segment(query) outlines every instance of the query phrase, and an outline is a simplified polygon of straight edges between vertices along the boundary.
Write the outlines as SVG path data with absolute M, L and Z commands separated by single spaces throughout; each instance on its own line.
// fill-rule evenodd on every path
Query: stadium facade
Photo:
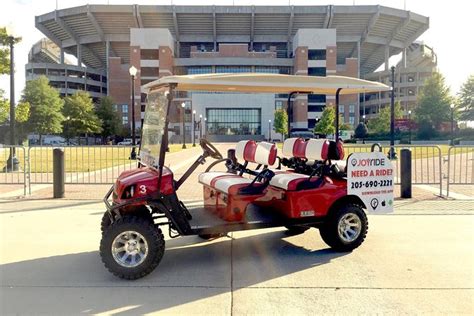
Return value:
M 77 57 L 77 65 L 85 73 L 80 77 L 87 91 L 93 84 L 101 86 L 97 93 L 110 95 L 116 103 L 126 125 L 131 123 L 131 80 L 128 70 L 133 65 L 139 70 L 135 82 L 136 114 L 144 111 L 144 95 L 139 93 L 142 85 L 161 77 L 176 74 L 259 72 L 320 76 L 339 75 L 374 79 L 373 74 L 380 66 L 385 65 L 383 71 L 387 72 L 389 57 L 401 53 L 406 64 L 408 47 L 429 27 L 429 18 L 412 12 L 380 6 L 155 6 L 130 5 L 88 5 L 55 11 L 36 17 L 36 27 L 59 47 L 58 65 L 66 65 L 64 53 L 72 54 Z M 194 110 L 197 120 L 206 118 L 205 132 L 210 138 L 222 140 L 254 137 L 261 138 L 269 132 L 269 120 L 273 119 L 274 109 L 287 107 L 287 95 L 218 94 L 217 93 L 179 93 L 174 104 L 171 127 L 178 138 L 183 133 L 181 121 L 184 104 L 185 134 L 190 137 Z M 314 127 L 325 106 L 333 106 L 335 97 L 331 95 L 300 95 L 295 97 L 291 120 L 292 129 L 306 129 Z M 359 122 L 361 114 L 372 105 L 361 106 L 361 102 L 372 99 L 368 96 L 351 95 L 341 98 L 340 107 L 344 122 L 355 125 Z M 140 115 L 136 115 L 136 125 L 140 126 Z M 38 69 L 27 64 L 27 69 Z M 92 78 L 89 74 L 101 74 Z M 380 102 L 374 106 L 377 112 Z

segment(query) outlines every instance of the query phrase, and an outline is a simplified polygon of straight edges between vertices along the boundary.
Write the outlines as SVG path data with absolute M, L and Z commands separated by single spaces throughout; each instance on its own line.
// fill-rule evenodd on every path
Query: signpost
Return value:
M 381 152 L 372 152 L 368 153 L 354 153 L 349 156 L 348 160 L 347 185 L 348 195 L 356 195 L 363 201 L 366 206 L 368 211 L 375 214 L 393 212 L 393 206 L 394 197 L 393 188 L 393 168 L 389 159 Z

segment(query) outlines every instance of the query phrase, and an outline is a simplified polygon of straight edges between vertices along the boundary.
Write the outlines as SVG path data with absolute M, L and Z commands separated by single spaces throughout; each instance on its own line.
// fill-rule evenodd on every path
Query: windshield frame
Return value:
M 172 95 L 172 85 L 168 85 L 152 90 L 147 94 L 147 98 L 145 110 L 145 115 L 143 123 L 139 156 L 140 164 L 160 171 L 160 182 L 161 180 L 161 172 L 163 168 L 165 160 L 165 153 L 168 146 L 168 136 L 169 114 L 170 106 L 173 98 Z M 159 142 L 159 147 L 158 152 L 155 152 L 153 156 L 150 149 L 146 149 L 147 141 L 146 130 L 147 132 L 146 123 L 147 119 L 150 119 L 151 104 L 152 100 L 150 97 L 159 94 L 161 95 L 156 98 L 166 98 L 160 100 L 159 106 L 161 106 L 164 117 L 163 126 L 163 131 L 161 139 Z

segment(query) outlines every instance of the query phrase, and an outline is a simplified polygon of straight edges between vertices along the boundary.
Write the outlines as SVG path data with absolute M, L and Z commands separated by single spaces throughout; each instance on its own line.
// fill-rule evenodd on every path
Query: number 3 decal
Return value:
M 147 190 L 146 186 L 144 185 L 140 185 L 139 190 L 140 193 L 142 194 L 146 194 Z

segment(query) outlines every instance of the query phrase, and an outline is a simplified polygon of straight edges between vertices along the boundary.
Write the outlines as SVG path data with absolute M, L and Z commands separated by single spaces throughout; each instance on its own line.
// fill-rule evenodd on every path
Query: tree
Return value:
M 77 91 L 71 96 L 66 97 L 63 110 L 63 114 L 66 119 L 64 122 L 64 134 L 67 139 L 78 136 L 82 134 L 94 134 L 102 132 L 101 123 L 94 110 L 94 105 L 88 92 L 84 91 Z
M 354 135 L 355 138 L 364 139 L 367 137 L 368 131 L 367 126 L 362 122 L 360 122 L 357 126 L 355 130 Z
M 444 77 L 439 73 L 433 73 L 425 82 L 418 96 L 418 103 L 415 109 L 415 118 L 419 125 L 425 121 L 435 128 L 438 129 L 443 121 L 449 121 L 450 115 L 450 106 L 454 101 L 450 94 L 449 88 L 445 84 Z
M 2 46 L 2 48 L 0 48 L 0 74 L 9 74 L 10 72 L 10 50 L 9 46 L 10 44 L 10 40 L 5 27 L 0 27 L 0 46 Z M 14 38 L 14 43 L 17 43 L 21 41 L 20 37 L 16 38 Z
M 8 100 L 4 98 L 4 90 L 0 89 L 0 124 L 3 124 L 9 117 L 9 112 L 10 104 Z
M 335 132 L 334 122 L 335 120 L 335 111 L 334 107 L 332 107 L 326 106 L 322 114 L 320 121 L 315 125 L 314 132 L 326 135 L 334 134 Z
M 466 82 L 462 85 L 461 89 L 458 94 L 458 107 L 461 112 L 460 115 L 460 119 L 468 121 L 470 120 L 474 120 L 474 75 L 470 75 Z
M 374 118 L 369 120 L 368 125 L 368 129 L 373 132 L 378 133 L 386 133 L 390 131 L 391 114 L 391 110 L 390 106 L 386 106 L 379 111 L 379 115 Z M 395 115 L 395 119 L 401 118 L 403 114 L 400 103 L 401 102 L 397 101 L 394 108 Z
M 41 144 L 42 135 L 52 133 L 62 133 L 62 126 L 61 124 L 64 118 L 61 112 L 64 103 L 57 90 L 49 85 L 49 80 L 44 76 L 40 76 L 38 79 L 27 81 L 23 93 L 22 102 L 28 102 L 30 105 L 30 116 L 28 122 L 28 129 L 33 132 L 39 134 L 39 140 Z
M 281 134 L 282 136 L 288 134 L 288 117 L 287 112 L 283 109 L 279 109 L 275 111 L 274 116 L 274 120 L 273 125 L 276 132 Z
M 109 95 L 100 99 L 100 103 L 96 106 L 96 114 L 98 118 L 102 121 L 102 130 L 101 135 L 104 139 L 109 136 L 116 135 L 120 133 L 122 125 L 118 112 L 114 108 L 114 104 L 112 99 Z
M 352 126 L 348 123 L 340 123 L 339 125 L 339 129 L 342 130 L 352 130 Z M 340 118 L 339 122 L 343 122 L 342 116 L 340 116 Z

